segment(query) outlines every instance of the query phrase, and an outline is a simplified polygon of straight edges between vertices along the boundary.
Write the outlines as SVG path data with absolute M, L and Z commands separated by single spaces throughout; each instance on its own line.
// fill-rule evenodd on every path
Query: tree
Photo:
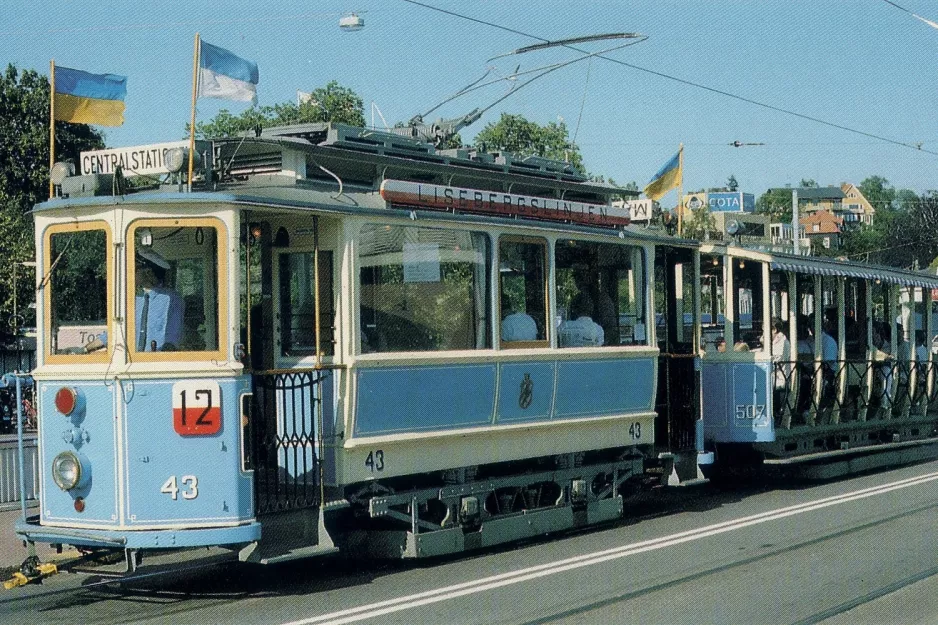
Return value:
M 534 155 L 568 162 L 582 170 L 583 162 L 579 147 L 570 140 L 567 127 L 564 122 L 557 123 L 551 122 L 543 126 L 528 120 L 524 116 L 503 113 L 498 121 L 487 124 L 475 137 L 475 147 L 485 151 L 502 150 L 523 156 Z
M 799 186 L 802 188 L 819 188 L 819 184 L 813 179 L 801 179 Z
M 48 198 L 49 156 L 49 78 L 31 70 L 20 72 L 11 63 L 0 78 L 0 265 L 9 268 L 14 263 L 34 258 L 32 219 L 25 214 L 37 203 Z M 56 160 L 77 162 L 80 151 L 102 148 L 104 144 L 103 135 L 86 125 L 56 122 Z M 7 328 L 12 314 L 12 271 L 0 272 L 0 328 Z M 21 268 L 17 294 L 21 311 L 35 299 L 29 279 L 22 279 L 24 273 Z
M 758 198 L 756 204 L 756 213 L 769 215 L 771 222 L 790 222 L 792 219 L 792 190 L 789 188 L 776 188 L 769 189 Z
M 888 180 L 879 176 L 870 176 L 863 180 L 858 187 L 860 191 L 873 206 L 877 213 L 877 217 L 880 210 L 893 210 L 893 203 L 896 198 L 896 190 L 890 185 Z
M 353 90 L 342 86 L 336 81 L 331 81 L 325 86 L 313 90 L 309 98 L 300 104 L 289 102 L 260 107 L 251 107 L 237 116 L 223 108 L 210 122 L 200 122 L 196 124 L 196 135 L 203 138 L 232 136 L 258 128 L 297 124 L 323 122 L 332 122 L 361 127 L 366 126 L 362 99 Z
M 716 228 L 715 219 L 707 206 L 703 206 L 695 210 L 691 210 L 686 213 L 686 219 L 683 224 L 683 230 L 682 235 L 686 238 L 701 240 L 709 240 L 711 233 L 716 233 Z

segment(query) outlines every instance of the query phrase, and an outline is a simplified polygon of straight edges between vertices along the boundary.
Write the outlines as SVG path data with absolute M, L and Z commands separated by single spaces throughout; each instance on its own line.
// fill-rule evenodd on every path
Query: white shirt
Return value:
M 568 320 L 561 324 L 558 334 L 558 339 L 560 347 L 602 346 L 604 342 L 604 331 L 602 327 L 587 316 L 582 316 L 575 320 Z
M 531 341 L 537 339 L 537 327 L 533 318 L 528 314 L 521 312 L 517 312 L 508 316 L 502 321 L 501 330 L 501 340 L 506 342 L 517 341 Z
M 772 348 L 772 361 L 781 364 L 775 368 L 775 384 L 776 388 L 783 388 L 787 386 L 790 377 L 791 365 L 791 348 L 790 343 L 785 334 L 781 332 L 776 332 L 773 337 Z

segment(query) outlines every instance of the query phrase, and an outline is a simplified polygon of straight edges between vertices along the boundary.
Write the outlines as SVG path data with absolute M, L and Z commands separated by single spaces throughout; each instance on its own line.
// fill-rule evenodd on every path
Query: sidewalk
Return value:
M 14 510 L 0 511 L 0 571 L 11 568 L 18 568 L 26 557 L 27 553 L 22 541 L 16 535 L 13 528 L 15 521 L 21 517 L 21 510 L 18 508 Z M 61 554 L 57 554 L 55 549 L 44 543 L 36 543 L 37 553 L 41 561 L 50 561 L 64 557 L 73 557 L 78 553 L 68 548 Z M 26 510 L 28 515 L 38 514 L 38 507 L 34 506 Z

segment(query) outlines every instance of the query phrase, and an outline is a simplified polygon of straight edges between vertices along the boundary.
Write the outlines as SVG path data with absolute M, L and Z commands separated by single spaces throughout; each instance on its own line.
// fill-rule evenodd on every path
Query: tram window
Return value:
M 502 342 L 520 344 L 533 341 L 547 341 L 546 262 L 546 241 L 540 240 L 501 239 L 499 246 L 499 283 L 500 305 L 500 337 Z
M 569 240 L 557 242 L 555 252 L 558 342 L 560 347 L 607 345 L 632 345 L 645 343 L 643 296 L 642 250 L 636 247 Z
M 132 350 L 138 352 L 211 352 L 219 350 L 219 300 L 218 258 L 219 238 L 216 228 L 208 225 L 190 226 L 167 226 L 146 223 L 135 225 L 132 230 L 133 245 L 129 263 L 133 269 L 133 298 L 128 298 L 133 332 L 129 342 Z
M 845 309 L 844 313 L 845 325 L 845 350 L 847 358 L 853 360 L 865 360 L 867 348 L 867 333 L 868 319 L 866 309 L 866 290 L 869 286 L 864 280 L 853 278 L 847 278 L 845 286 Z
M 703 333 L 701 343 L 709 351 L 717 351 L 717 346 L 722 339 L 725 346 L 724 331 L 726 304 L 723 292 L 723 266 L 722 257 L 701 255 L 700 260 L 700 326 Z
M 749 350 L 761 349 L 763 345 L 763 284 L 762 263 L 735 257 L 732 261 L 736 318 L 734 322 L 734 336 L 739 347 L 740 342 L 744 342 Z
M 489 297 L 489 246 L 487 236 L 481 233 L 452 230 L 369 224 L 362 228 L 359 241 L 360 285 L 360 331 L 362 352 L 402 352 L 482 349 L 490 346 Z
M 315 308 L 316 286 L 314 278 L 314 252 L 305 252 L 285 253 L 280 256 L 279 274 L 280 290 L 280 327 L 282 356 L 297 356 L 316 355 Z M 335 319 L 332 271 L 333 256 L 331 251 L 320 251 L 319 256 L 319 291 L 321 296 L 320 313 L 320 349 L 323 356 L 334 355 L 334 337 Z
M 47 237 L 46 275 L 49 286 L 48 343 L 50 355 L 84 355 L 102 351 L 107 347 L 108 289 L 108 235 L 105 228 L 97 228 L 54 232 Z

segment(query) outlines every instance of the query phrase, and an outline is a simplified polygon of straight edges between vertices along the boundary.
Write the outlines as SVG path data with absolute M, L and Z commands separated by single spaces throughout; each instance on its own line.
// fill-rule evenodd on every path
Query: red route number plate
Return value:
M 214 435 L 221 430 L 221 395 L 219 385 L 212 381 L 186 381 L 174 383 L 172 390 L 173 424 L 175 432 L 182 436 Z

